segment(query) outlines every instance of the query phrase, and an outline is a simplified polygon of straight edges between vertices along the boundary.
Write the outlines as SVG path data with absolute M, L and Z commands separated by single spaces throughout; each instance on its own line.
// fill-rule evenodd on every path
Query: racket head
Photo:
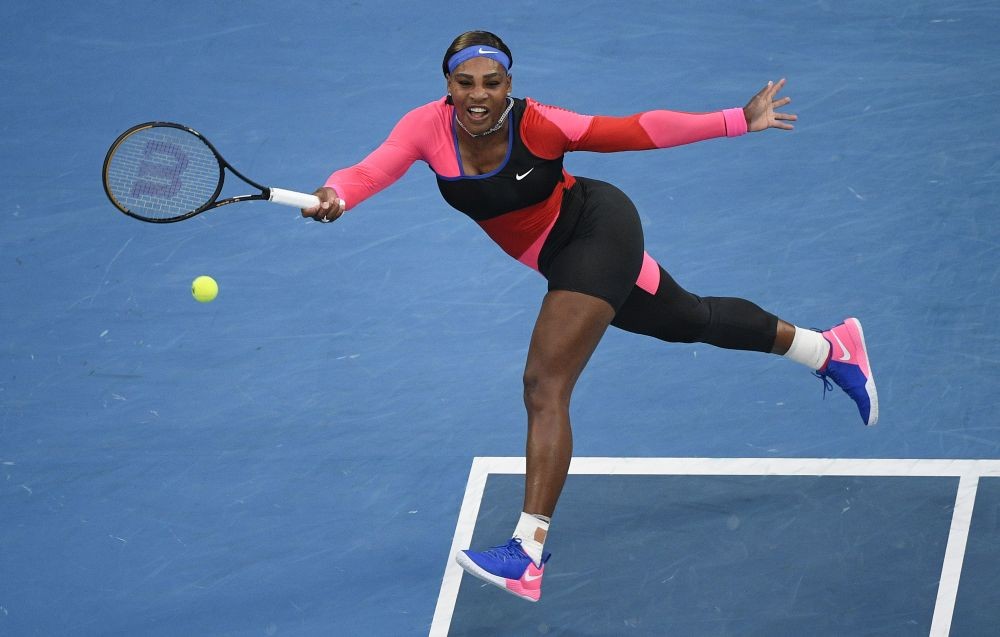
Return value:
M 103 185 L 109 200 L 122 212 L 139 220 L 155 223 L 175 222 L 192 217 L 215 206 L 223 185 L 225 163 L 217 151 L 200 133 L 186 126 L 169 122 L 146 122 L 132 127 L 120 135 L 109 148 L 103 167 Z

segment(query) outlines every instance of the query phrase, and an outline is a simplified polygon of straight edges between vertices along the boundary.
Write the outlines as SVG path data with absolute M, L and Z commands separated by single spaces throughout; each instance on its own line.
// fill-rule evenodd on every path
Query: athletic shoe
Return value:
M 844 322 L 822 333 L 831 346 L 830 356 L 827 362 L 815 375 L 824 381 L 824 397 L 827 391 L 832 391 L 831 379 L 856 402 L 862 419 L 867 426 L 875 425 L 878 419 L 878 398 L 861 325 L 857 318 L 847 318 Z
M 457 563 L 466 571 L 477 578 L 501 588 L 514 595 L 532 602 L 540 600 L 542 579 L 545 564 L 552 555 L 546 552 L 539 566 L 522 550 L 520 538 L 513 538 L 505 545 L 494 547 L 482 552 L 467 550 L 460 551 L 456 556 Z

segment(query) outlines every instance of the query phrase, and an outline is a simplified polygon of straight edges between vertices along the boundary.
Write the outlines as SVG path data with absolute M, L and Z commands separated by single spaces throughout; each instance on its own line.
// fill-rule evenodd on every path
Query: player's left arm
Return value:
M 534 130 L 539 133 L 524 139 L 530 146 L 542 147 L 546 157 L 560 150 L 564 152 L 579 150 L 599 152 L 633 151 L 672 147 L 724 136 L 733 137 L 772 127 L 787 129 L 793 128 L 788 122 L 797 119 L 796 115 L 783 113 L 776 110 L 790 102 L 790 98 L 775 99 L 777 93 L 784 86 L 785 80 L 769 83 L 749 101 L 746 107 L 705 113 L 695 113 L 665 110 L 653 110 L 623 117 L 582 115 L 571 111 L 530 101 L 530 108 L 526 114 L 526 123 L 536 123 Z
M 786 85 L 786 81 L 783 77 L 777 83 L 769 81 L 747 104 L 743 109 L 749 132 L 757 132 L 772 128 L 776 128 L 784 130 L 791 130 L 795 127 L 789 123 L 797 120 L 797 115 L 790 113 L 785 113 L 778 110 L 782 108 L 791 102 L 791 98 L 787 96 L 777 99 L 777 94 Z

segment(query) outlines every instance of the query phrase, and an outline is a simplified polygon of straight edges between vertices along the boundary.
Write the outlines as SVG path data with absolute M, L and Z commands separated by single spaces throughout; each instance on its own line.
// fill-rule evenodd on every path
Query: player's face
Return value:
M 457 115 L 464 126 L 472 133 L 484 132 L 494 126 L 506 107 L 506 98 L 511 89 L 511 77 L 498 61 L 483 57 L 474 57 L 460 64 L 448 78 L 447 90 L 451 93 Z

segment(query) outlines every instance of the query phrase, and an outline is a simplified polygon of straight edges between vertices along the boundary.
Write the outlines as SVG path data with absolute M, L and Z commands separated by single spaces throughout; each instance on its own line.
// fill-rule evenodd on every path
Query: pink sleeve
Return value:
M 334 189 L 345 202 L 347 208 L 352 208 L 401 178 L 417 159 L 428 161 L 428 154 L 434 154 L 434 149 L 448 142 L 446 138 L 442 138 L 441 127 L 438 121 L 443 103 L 435 102 L 415 109 L 406 114 L 396 125 L 386 140 L 363 160 L 353 166 L 335 171 L 326 181 L 324 185 Z
M 544 104 L 528 98 L 527 101 L 530 108 L 530 113 L 539 115 L 558 131 L 564 137 L 564 141 L 570 143 L 576 143 L 587 133 L 595 117 L 588 115 L 584 115 L 562 108 Z
M 654 110 L 623 117 L 581 115 L 570 111 L 532 101 L 530 103 L 535 112 L 548 123 L 549 128 L 563 145 L 563 152 L 577 150 L 603 152 L 611 152 L 665 148 L 725 136 L 736 136 L 746 133 L 746 125 L 741 108 L 707 113 L 691 113 L 662 110 Z M 553 134 L 545 135 L 543 127 L 539 136 L 552 138 Z M 533 140 L 537 146 L 543 146 L 543 142 Z

